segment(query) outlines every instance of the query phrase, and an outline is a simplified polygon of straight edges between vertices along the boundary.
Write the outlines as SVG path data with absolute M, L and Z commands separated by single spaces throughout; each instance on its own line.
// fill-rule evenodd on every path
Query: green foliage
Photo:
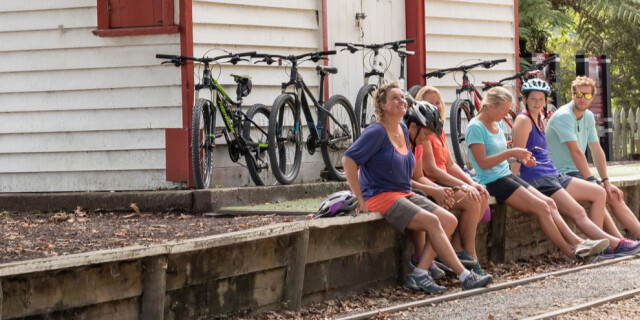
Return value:
M 626 106 L 636 108 L 635 98 L 640 92 L 640 82 L 637 77 L 640 73 L 640 47 L 637 36 L 640 32 L 640 0 L 519 0 L 519 29 L 525 32 L 520 35 L 521 48 L 529 52 L 551 52 L 560 54 L 561 62 L 561 95 L 564 102 L 570 99 L 570 84 L 575 74 L 575 54 L 607 55 L 611 60 L 611 72 L 612 98 L 614 107 Z

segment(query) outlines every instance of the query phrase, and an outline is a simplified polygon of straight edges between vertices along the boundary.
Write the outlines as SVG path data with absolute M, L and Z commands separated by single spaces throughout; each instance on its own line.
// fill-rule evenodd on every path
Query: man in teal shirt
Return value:
M 558 109 L 549 120 L 546 130 L 546 135 L 549 154 L 559 172 L 599 184 L 607 191 L 607 201 L 617 219 L 630 231 L 640 239 L 640 223 L 628 206 L 624 203 L 623 193 L 620 189 L 610 183 L 607 171 L 605 154 L 599 142 L 593 113 L 589 109 L 596 92 L 595 81 L 583 76 L 579 76 L 572 83 L 572 101 Z M 585 153 L 587 146 L 590 150 L 601 181 L 591 175 Z M 611 234 L 619 234 L 608 212 L 606 212 L 604 230 Z

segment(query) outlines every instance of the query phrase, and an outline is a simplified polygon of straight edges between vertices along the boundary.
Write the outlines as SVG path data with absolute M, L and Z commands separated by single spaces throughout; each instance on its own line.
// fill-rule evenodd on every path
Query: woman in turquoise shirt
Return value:
M 502 126 L 502 120 L 507 114 L 513 102 L 513 97 L 507 89 L 500 87 L 496 87 L 489 90 L 485 98 L 482 102 L 482 108 L 478 115 L 469 122 L 466 133 L 466 140 L 469 147 L 473 166 L 479 180 L 496 199 L 498 203 L 504 203 L 520 211 L 534 215 L 547 237 L 567 256 L 583 262 L 588 258 L 595 258 L 609 246 L 608 240 L 584 240 L 577 236 L 567 225 L 558 212 L 554 201 L 541 193 L 524 181 L 511 173 L 508 160 L 514 158 L 529 167 L 535 165 L 535 161 L 528 150 L 521 148 L 508 149 Z

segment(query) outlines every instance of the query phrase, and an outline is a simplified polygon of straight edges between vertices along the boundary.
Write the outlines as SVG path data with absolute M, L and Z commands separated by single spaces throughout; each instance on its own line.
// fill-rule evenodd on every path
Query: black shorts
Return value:
M 529 182 L 532 186 L 545 195 L 550 197 L 556 192 L 561 189 L 566 189 L 571 181 L 572 177 L 561 173 L 556 176 L 546 176 L 535 179 Z
M 486 188 L 492 197 L 493 195 L 499 204 L 503 203 L 520 187 L 528 188 L 530 185 L 526 182 L 520 178 L 512 174 L 487 184 L 486 183 Z

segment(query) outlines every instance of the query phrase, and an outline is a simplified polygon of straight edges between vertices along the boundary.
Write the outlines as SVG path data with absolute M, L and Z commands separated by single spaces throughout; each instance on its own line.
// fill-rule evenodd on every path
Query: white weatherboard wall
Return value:
M 91 33 L 97 26 L 96 0 L 30 0 L 30 1 L 0 1 L 0 192 L 20 192 L 151 189 L 175 186 L 165 180 L 165 128 L 181 127 L 181 111 L 180 70 L 175 68 L 160 66 L 155 53 L 179 53 L 179 34 L 99 38 Z
M 236 52 L 256 51 L 260 53 L 285 54 L 300 54 L 322 50 L 321 0 L 285 0 L 269 1 L 247 0 L 193 0 L 193 39 L 195 56 L 214 56 L 224 54 L 220 49 Z M 226 91 L 234 100 L 236 87 L 230 74 L 244 74 L 252 77 L 253 88 L 251 93 L 243 102 L 245 112 L 251 104 L 259 103 L 270 106 L 281 92 L 281 83 L 289 81 L 288 70 L 283 66 L 260 64 L 254 64 L 255 60 L 250 62 L 240 62 L 236 65 L 224 64 L 215 67 L 212 73 L 223 86 Z M 235 186 L 254 185 L 245 167 L 244 157 L 240 158 L 239 164 L 230 160 L 224 139 L 218 139 L 218 148 L 214 154 L 214 176 L 212 184 L 218 186 Z M 325 167 L 318 149 L 313 156 L 309 156 L 305 148 L 303 152 L 303 164 L 297 182 L 319 180 L 321 169 Z M 301 65 L 299 69 L 305 81 L 316 96 L 320 77 L 315 72 L 315 63 L 310 61 Z M 223 126 L 222 117 L 218 116 L 217 125 L 220 130 Z M 196 83 L 201 72 L 195 68 Z M 302 116 L 301 123 L 307 123 Z M 304 133 L 305 140 L 309 134 Z
M 506 63 L 499 64 L 490 69 L 477 68 L 472 70 L 470 78 L 477 87 L 482 87 L 481 81 L 495 81 L 513 75 L 515 71 L 515 41 L 514 0 L 450 0 L 446 1 L 436 0 L 426 0 L 425 7 L 425 24 L 426 60 L 427 72 L 478 62 L 482 60 L 507 59 Z M 455 90 L 461 82 L 461 74 L 457 73 L 454 80 L 454 74 L 449 74 L 440 79 L 434 78 L 427 79 L 427 84 L 439 88 L 447 105 L 446 116 L 449 117 L 449 106 L 455 99 Z M 444 129 L 449 132 L 448 122 Z
M 335 48 L 334 42 L 346 42 L 367 44 L 380 43 L 406 39 L 405 24 L 405 10 L 404 1 L 380 0 L 354 0 L 350 1 L 338 0 L 327 0 L 327 7 L 329 12 L 328 19 L 328 41 L 329 47 L 339 50 L 344 47 Z M 338 67 L 338 74 L 330 76 L 330 89 L 332 94 L 341 94 L 347 97 L 353 105 L 358 91 L 364 84 L 364 73 L 371 70 L 371 51 L 359 51 L 353 54 L 348 51 L 339 52 L 331 60 L 331 64 Z M 379 50 L 388 68 L 385 78 L 389 81 L 398 79 L 400 72 L 400 61 L 396 54 L 387 50 Z M 361 23 L 359 27 L 356 23 L 356 13 L 366 13 L 366 17 Z M 368 82 L 377 83 L 377 77 L 371 77 Z

